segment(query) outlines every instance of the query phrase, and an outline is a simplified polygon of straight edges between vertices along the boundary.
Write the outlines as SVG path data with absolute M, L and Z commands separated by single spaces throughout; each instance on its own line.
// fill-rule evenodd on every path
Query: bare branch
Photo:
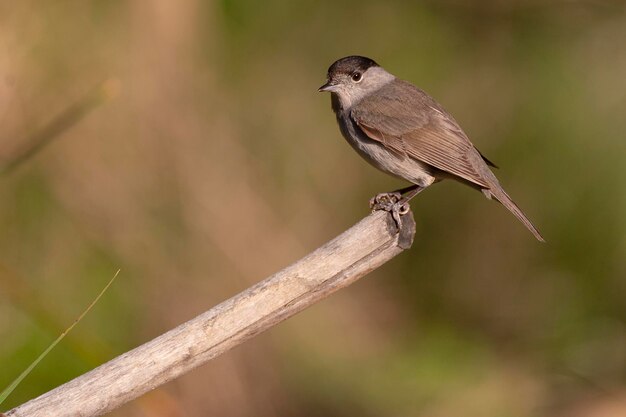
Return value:
M 402 217 L 402 225 L 399 231 L 388 212 L 376 211 L 342 234 L 288 267 L 191 320 L 164 334 L 39 397 L 13 409 L 6 414 L 10 417 L 95 416 L 104 414 L 169 381 L 201 365 L 353 282 L 390 260 L 412 244 L 415 226 L 411 212 Z

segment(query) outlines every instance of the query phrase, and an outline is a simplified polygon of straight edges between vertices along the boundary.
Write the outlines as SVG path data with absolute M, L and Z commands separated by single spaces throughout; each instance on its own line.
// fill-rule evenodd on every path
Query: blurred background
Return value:
M 626 415 L 626 9 L 623 2 L 518 0 L 362 1 L 42 1 L 0 1 L 0 162 L 4 167 L 40 139 L 48 145 L 0 176 L 0 388 L 9 384 L 82 310 L 120 267 L 118 281 L 82 323 L 37 367 L 2 408 L 16 406 L 180 324 L 298 259 L 367 215 L 370 196 L 406 185 L 373 169 L 353 152 L 338 132 L 328 95 L 316 93 L 332 61 L 352 53 L 370 56 L 397 76 L 411 81 L 436 97 L 456 118 L 479 149 L 502 168 L 496 172 L 504 186 L 549 241 L 540 245 L 509 212 L 470 188 L 450 181 L 435 185 L 412 202 L 418 228 L 415 246 L 361 281 L 208 364 L 114 412 L 113 416 L 354 416 L 609 417 Z M 71 116 L 53 130 L 48 127 L 69 110 Z M 92 93 L 106 79 L 106 94 Z

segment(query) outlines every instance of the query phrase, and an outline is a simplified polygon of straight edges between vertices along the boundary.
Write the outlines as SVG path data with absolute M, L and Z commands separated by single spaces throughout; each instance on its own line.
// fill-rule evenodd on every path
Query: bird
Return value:
M 369 202 L 373 209 L 384 209 L 392 212 L 396 221 L 408 210 L 408 201 L 429 186 L 445 179 L 453 179 L 480 191 L 489 199 L 496 199 L 513 214 L 534 236 L 538 241 L 545 242 L 543 236 L 502 187 L 490 167 L 498 168 L 474 146 L 454 118 L 435 99 L 419 88 L 407 81 L 397 78 L 371 59 L 363 56 L 353 55 L 336 60 L 328 69 L 327 82 L 317 90 L 331 93 L 331 103 L 342 135 L 361 157 L 378 169 L 393 176 L 411 182 L 411 186 L 389 193 L 380 193 Z

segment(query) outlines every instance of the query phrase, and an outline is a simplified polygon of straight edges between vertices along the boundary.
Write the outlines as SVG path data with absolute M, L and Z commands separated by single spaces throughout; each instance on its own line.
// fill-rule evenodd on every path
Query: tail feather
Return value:
M 494 197 L 512 213 L 516 216 L 518 220 L 522 222 L 526 227 L 534 236 L 537 240 L 541 242 L 545 242 L 545 240 L 541 234 L 538 230 L 526 216 L 522 211 L 503 189 L 499 186 L 495 186 L 487 190 L 483 190 L 490 194 Z

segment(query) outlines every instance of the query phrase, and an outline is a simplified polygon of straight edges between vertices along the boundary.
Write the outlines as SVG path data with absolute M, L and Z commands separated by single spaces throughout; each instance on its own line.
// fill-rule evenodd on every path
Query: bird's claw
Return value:
M 403 201 L 402 196 L 399 192 L 391 192 L 389 193 L 381 193 L 370 199 L 370 208 L 374 211 L 383 210 L 389 212 L 398 226 L 399 228 L 401 224 L 400 217 L 408 213 L 410 209 L 408 202 Z
M 383 210 L 390 212 L 392 211 L 393 206 L 401 200 L 402 196 L 399 192 L 390 192 L 388 193 L 382 193 L 378 194 L 370 199 L 369 204 L 372 211 Z

